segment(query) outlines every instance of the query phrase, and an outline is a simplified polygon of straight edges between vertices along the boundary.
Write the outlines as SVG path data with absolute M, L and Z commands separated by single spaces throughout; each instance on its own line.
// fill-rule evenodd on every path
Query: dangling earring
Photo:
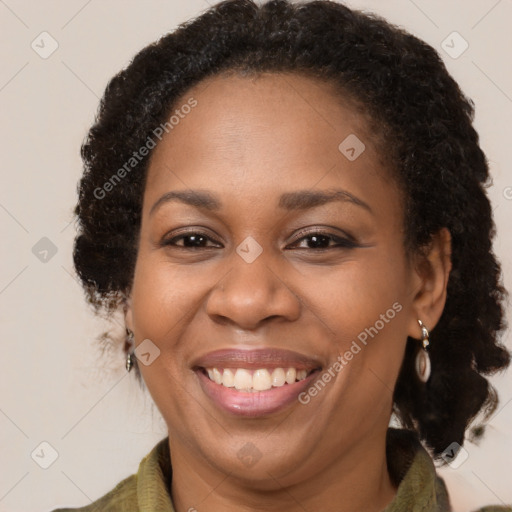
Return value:
M 126 359 L 126 368 L 127 372 L 130 372 L 134 364 L 134 359 L 133 361 L 132 353 L 129 352 Z M 134 333 L 131 331 L 127 329 L 127 337 L 126 344 L 130 346 L 131 347 L 134 337 Z
M 126 364 L 126 368 L 127 372 L 130 372 L 132 368 L 134 363 L 133 362 L 132 355 L 130 354 L 127 355 Z
M 430 376 L 431 372 L 431 364 L 429 355 L 427 350 L 430 344 L 429 337 L 429 332 L 425 325 L 423 324 L 421 320 L 417 320 L 420 326 L 422 331 L 422 348 L 420 348 L 416 357 L 415 364 L 416 371 L 419 378 L 423 383 L 427 382 Z

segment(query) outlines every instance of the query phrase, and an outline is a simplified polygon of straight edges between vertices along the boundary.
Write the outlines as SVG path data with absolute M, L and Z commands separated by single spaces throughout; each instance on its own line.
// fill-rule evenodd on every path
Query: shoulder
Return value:
M 403 429 L 397 429 L 389 428 L 387 434 L 386 452 L 389 474 L 397 489 L 396 497 L 383 512 L 400 512 L 420 509 L 424 512 L 448 512 L 453 511 L 446 485 L 443 479 L 438 475 L 431 455 L 420 442 L 416 432 Z M 472 512 L 512 512 L 512 504 L 499 506 L 494 504 L 470 511 Z
M 133 504 L 137 502 L 137 475 L 132 475 L 117 484 L 113 489 L 102 497 L 90 504 L 79 508 L 61 508 L 53 510 L 52 512 L 97 512 L 101 510 L 103 512 L 129 512 L 133 511 Z

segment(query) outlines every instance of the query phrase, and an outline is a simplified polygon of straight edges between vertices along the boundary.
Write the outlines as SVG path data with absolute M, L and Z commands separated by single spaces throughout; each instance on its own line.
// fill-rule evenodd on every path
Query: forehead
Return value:
M 208 189 L 244 196 L 245 200 L 263 201 L 284 191 L 318 187 L 323 189 L 344 185 L 356 194 L 364 189 L 369 193 L 389 184 L 388 174 L 382 166 L 379 152 L 363 116 L 330 84 L 303 75 L 267 73 L 255 76 L 221 75 L 205 80 L 189 90 L 177 101 L 169 115 L 174 117 L 172 125 L 154 150 L 149 167 L 145 193 L 148 203 L 156 201 L 161 194 L 174 189 Z

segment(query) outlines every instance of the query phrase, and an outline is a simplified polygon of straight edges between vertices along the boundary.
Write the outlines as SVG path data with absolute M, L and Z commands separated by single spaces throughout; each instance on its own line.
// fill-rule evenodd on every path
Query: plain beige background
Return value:
M 133 377 L 125 372 L 121 352 L 114 349 L 101 355 L 95 338 L 108 325 L 92 317 L 74 275 L 71 258 L 74 229 L 72 215 L 81 168 L 79 148 L 109 78 L 126 64 L 140 48 L 207 8 L 207 0 L 106 0 L 40 0 L 0 0 L 1 65 L 0 69 L 1 157 L 0 222 L 1 226 L 0 321 L 2 336 L 0 419 L 0 511 L 20 512 L 47 511 L 59 506 L 82 506 L 104 494 L 123 478 L 135 472 L 141 459 L 167 431 L 149 396 L 140 390 Z M 348 5 L 377 12 L 427 41 L 440 52 L 449 69 L 476 106 L 476 124 L 495 179 L 490 191 L 498 232 L 495 249 L 503 264 L 506 286 L 512 290 L 512 186 L 510 130 L 512 107 L 512 75 L 510 66 L 512 6 L 511 0 L 391 0 L 351 0 Z M 501 404 L 479 446 L 467 443 L 468 458 L 457 468 L 442 468 L 456 512 L 468 511 L 486 503 L 512 503 L 510 464 L 512 457 L 512 371 L 491 380 L 500 392 Z

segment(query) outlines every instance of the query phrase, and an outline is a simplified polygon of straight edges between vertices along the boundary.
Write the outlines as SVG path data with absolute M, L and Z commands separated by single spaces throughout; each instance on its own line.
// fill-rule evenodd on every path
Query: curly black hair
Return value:
M 113 77 L 107 86 L 96 118 L 81 149 L 85 172 L 79 184 L 79 199 L 75 210 L 79 228 L 74 247 L 74 264 L 93 309 L 113 312 L 123 305 L 130 292 L 136 261 L 145 178 L 151 152 L 131 164 L 133 168 L 122 174 L 121 169 L 148 140 L 155 128 L 164 124 L 184 94 L 203 79 L 222 73 L 256 74 L 265 72 L 300 73 L 334 84 L 372 121 L 372 129 L 386 140 L 382 157 L 391 162 L 394 178 L 404 192 L 405 252 L 422 251 L 442 227 L 448 228 L 452 238 L 452 268 L 448 284 L 447 301 L 440 321 L 431 334 L 432 377 L 424 385 L 414 372 L 414 357 L 418 344 L 410 338 L 394 393 L 394 411 L 405 427 L 415 430 L 437 459 L 453 441 L 462 445 L 470 423 L 482 409 L 489 415 L 497 406 L 497 395 L 485 376 L 507 367 L 511 356 L 498 339 L 504 328 L 504 303 L 508 295 L 502 285 L 500 265 L 491 249 L 496 230 L 485 189 L 490 183 L 488 165 L 473 124 L 474 107 L 445 68 L 441 58 L 431 46 L 376 15 L 364 13 L 328 0 L 295 3 L 285 0 L 273 0 L 259 6 L 254 0 L 225 0 L 140 51 L 126 68 Z M 115 174 L 124 178 L 112 181 Z

